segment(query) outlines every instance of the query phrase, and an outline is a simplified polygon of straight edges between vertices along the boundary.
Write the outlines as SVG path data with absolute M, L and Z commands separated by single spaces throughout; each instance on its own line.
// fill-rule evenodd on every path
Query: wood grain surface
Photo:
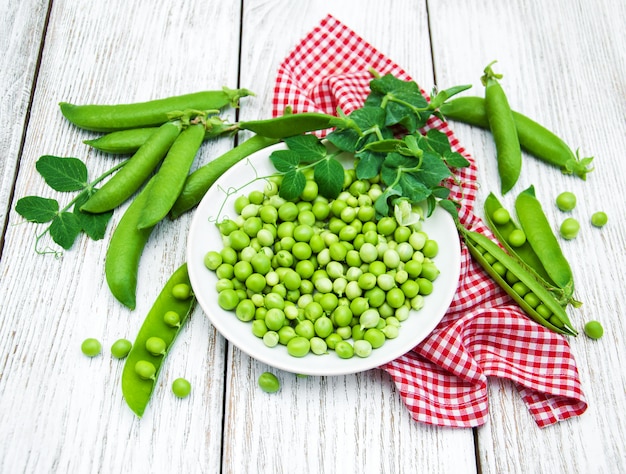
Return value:
M 617 473 L 626 471 L 626 331 L 623 281 L 626 264 L 626 181 L 621 171 L 626 140 L 626 5 L 622 0 L 415 1 L 367 0 L 244 0 L 240 2 L 169 2 L 58 0 L 53 2 L 0 0 L 0 119 L 0 221 L 2 228 L 0 277 L 0 473 L 320 472 L 447 473 Z M 450 429 L 414 423 L 389 375 L 377 370 L 341 377 L 302 377 L 278 371 L 283 386 L 279 394 L 265 394 L 255 385 L 259 375 L 270 368 L 233 347 L 215 331 L 199 307 L 195 310 L 168 357 L 145 415 L 140 420 L 126 407 L 118 384 L 123 364 L 110 357 L 110 345 L 119 337 L 133 338 L 166 279 L 186 258 L 186 240 L 193 213 L 158 224 L 141 258 L 136 311 L 127 310 L 111 297 L 102 271 L 107 242 L 122 212 L 116 213 L 103 241 L 81 238 L 59 257 L 35 253 L 36 226 L 25 222 L 13 209 L 19 197 L 38 194 L 68 202 L 68 195 L 49 190 L 34 167 L 38 157 L 47 154 L 82 158 L 94 178 L 120 159 L 91 150 L 82 141 L 96 135 L 71 126 L 59 112 L 58 103 L 125 103 L 226 86 L 251 88 L 257 96 L 244 99 L 232 118 L 269 118 L 276 68 L 299 40 L 330 12 L 410 73 L 425 90 L 472 83 L 471 95 L 483 95 L 480 79 L 484 66 L 495 59 L 512 107 L 551 128 L 585 156 L 594 156 L 595 169 L 586 181 L 567 176 L 525 154 L 520 182 L 502 200 L 510 209 L 516 194 L 533 183 L 549 219 L 556 226 L 565 216 L 552 204 L 559 191 L 571 190 L 579 197 L 573 215 L 582 223 L 579 238 L 562 244 L 572 267 L 582 308 L 570 314 L 578 329 L 594 318 L 603 323 L 606 335 L 596 342 L 582 335 L 570 340 L 589 407 L 585 415 L 539 430 L 512 384 L 495 379 L 489 383 L 490 420 L 477 429 Z M 499 186 L 492 137 L 482 130 L 451 123 L 462 145 L 479 162 L 479 205 Z M 207 163 L 234 145 L 233 136 L 203 144 L 196 166 Z M 103 355 L 89 360 L 80 353 L 80 343 L 88 336 L 103 341 Z M 170 383 L 179 376 L 192 382 L 192 396 L 181 401 L 171 394 Z M 607 211 L 610 223 L 603 229 L 592 228 L 588 219 L 595 210 Z

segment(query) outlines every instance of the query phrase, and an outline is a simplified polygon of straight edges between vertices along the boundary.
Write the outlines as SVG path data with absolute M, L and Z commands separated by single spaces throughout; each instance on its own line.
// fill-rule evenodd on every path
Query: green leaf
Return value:
M 270 154 L 270 160 L 278 172 L 285 173 L 296 169 L 300 163 L 300 155 L 292 150 L 276 150 Z
M 18 213 L 30 222 L 41 223 L 49 222 L 57 216 L 59 209 L 59 205 L 56 200 L 37 196 L 27 196 L 18 200 L 16 204 L 15 209 Z
M 113 210 L 103 213 L 93 214 L 80 211 L 80 207 L 87 201 L 88 197 L 87 193 L 85 193 L 76 200 L 73 211 L 77 218 L 80 227 L 92 240 L 99 240 L 104 237 L 108 223 L 113 215 Z
M 447 199 L 442 200 L 438 201 L 439 206 L 441 207 L 449 213 L 450 213 L 455 220 L 458 220 L 458 205 L 452 201 Z
M 469 89 L 473 86 L 469 85 L 460 85 L 458 86 L 454 86 L 439 92 L 432 98 L 430 104 L 433 109 L 437 109 L 446 101 L 450 98 L 459 93 Z
M 422 159 L 422 163 L 419 175 L 419 180 L 429 188 L 432 188 L 439 185 L 442 181 L 452 175 L 451 172 L 443 160 L 437 154 L 430 152 L 425 152 Z
M 445 187 L 446 186 L 437 186 L 433 188 L 432 187 L 432 192 L 433 196 L 439 199 L 447 199 L 451 193 L 450 189 Z
M 470 164 L 468 160 L 459 153 L 450 151 L 444 154 L 444 159 L 448 166 L 455 168 L 461 168 L 468 167 Z
M 343 151 L 354 153 L 357 151 L 357 145 L 360 139 L 360 136 L 356 130 L 352 129 L 337 129 L 328 134 L 326 138 L 329 142 L 339 149 Z
M 88 175 L 86 166 L 82 161 L 76 158 L 66 158 L 47 155 L 40 157 L 36 164 L 36 168 L 49 186 L 54 190 L 64 192 L 81 190 L 87 186 Z
M 388 139 L 378 140 L 371 142 L 367 143 L 362 149 L 362 151 L 369 151 L 379 153 L 388 153 L 396 151 L 400 147 L 404 145 L 404 140 L 393 139 Z
M 357 179 L 370 179 L 375 177 L 380 173 L 382 165 L 385 159 L 385 154 L 372 152 L 365 150 L 356 155 L 359 160 L 356 166 L 356 173 Z
M 401 188 L 403 197 L 404 196 L 414 203 L 420 202 L 427 198 L 431 195 L 431 190 L 417 179 L 416 180 L 415 174 L 407 173 L 402 173 L 397 185 Z
M 49 231 L 53 241 L 66 250 L 70 248 L 81 231 L 81 227 L 75 214 L 71 212 L 62 212 L 53 220 L 50 226 Z
M 374 207 L 376 211 L 378 217 L 390 215 L 390 209 L 388 200 L 394 196 L 402 196 L 401 190 L 399 190 L 392 186 L 388 186 L 385 190 L 376 200 L 374 203 Z
M 291 137 L 284 139 L 285 143 L 289 149 L 298 155 L 301 161 L 306 162 L 314 162 L 325 156 L 327 152 L 325 147 L 321 142 L 317 136 L 310 134 L 304 134 Z
M 341 191 L 344 183 L 344 168 L 335 158 L 328 158 L 317 163 L 314 168 L 314 179 L 318 185 L 319 192 L 325 197 L 329 199 L 335 199 Z
M 305 187 L 306 181 L 305 175 L 301 171 L 291 170 L 284 175 L 279 192 L 280 197 L 290 201 L 297 199 L 302 193 Z
M 385 111 L 377 106 L 374 107 L 366 106 L 362 108 L 354 110 L 349 116 L 358 126 L 364 132 L 367 130 L 374 128 L 382 129 L 386 127 L 385 120 Z
M 428 143 L 437 154 L 443 155 L 451 150 L 448 136 L 443 132 L 437 129 L 431 129 L 427 131 L 426 136 Z

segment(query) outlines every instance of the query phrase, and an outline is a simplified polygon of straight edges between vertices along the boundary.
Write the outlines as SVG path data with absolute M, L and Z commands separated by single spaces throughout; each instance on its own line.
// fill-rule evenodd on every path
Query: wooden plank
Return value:
M 137 310 L 130 312 L 113 299 L 104 280 L 103 263 L 109 237 L 122 212 L 117 212 L 104 240 L 96 242 L 80 239 L 61 259 L 34 254 L 34 226 L 19 225 L 21 218 L 11 211 L 1 266 L 0 300 L 8 305 L 0 328 L 1 422 L 0 472 L 98 472 L 219 471 L 223 401 L 224 345 L 200 310 L 195 311 L 169 356 L 152 400 L 140 423 L 123 402 L 119 385 L 122 363 L 110 357 L 109 346 L 119 337 L 133 338 L 166 279 L 186 258 L 186 241 L 191 213 L 171 222 L 166 220 L 156 228 L 143 255 L 139 275 Z M 154 3 L 147 8 L 145 2 L 116 0 L 104 3 L 84 1 L 54 1 L 16 188 L 18 198 L 29 193 L 52 197 L 67 203 L 68 197 L 48 190 L 35 170 L 35 162 L 43 153 L 84 159 L 93 178 L 120 160 L 88 149 L 81 141 L 96 135 L 76 129 L 61 116 L 57 104 L 61 100 L 77 103 L 124 103 L 237 84 L 240 9 L 237 2 Z M 231 137 L 204 145 L 197 161 L 206 162 L 233 146 Z M 91 360 L 81 355 L 79 346 L 85 337 L 96 337 L 103 342 L 104 354 Z M 178 376 L 186 377 L 194 384 L 191 397 L 180 401 L 171 394 L 170 383 Z
M 0 232 L 4 233 L 10 203 L 10 199 L 17 171 L 20 149 L 28 111 L 42 38 L 45 26 L 45 21 L 49 3 L 41 0 L 31 0 L 24 2 L 1 2 L 0 7 L 0 50 L 2 54 L 0 61 L 0 89 L 2 93 L 0 100 L 0 116 L 4 124 L 0 129 L 0 148 L 3 152 L 3 158 L 0 163 Z
M 429 3 L 436 75 L 441 87 L 462 83 L 473 83 L 472 95 L 483 95 L 479 79 L 486 64 L 497 58 L 496 70 L 505 74 L 502 83 L 513 107 L 556 131 L 574 148 L 579 147 L 583 156 L 595 155 L 595 169 L 586 182 L 563 174 L 530 157 L 524 157 L 521 181 L 502 200 L 510 210 L 516 193 L 533 183 L 550 221 L 556 228 L 565 217 L 552 203 L 559 191 L 571 190 L 578 196 L 578 205 L 572 213 L 582 224 L 578 239 L 561 243 L 572 265 L 577 286 L 576 297 L 585 303 L 581 309 L 569 311 L 574 323 L 580 330 L 586 321 L 596 319 L 603 323 L 606 336 L 597 342 L 582 335 L 570 341 L 590 408 L 585 414 L 542 430 L 536 427 L 519 395 L 509 383 L 494 380 L 490 385 L 490 420 L 478 433 L 479 467 L 484 472 L 624 472 L 626 461 L 620 441 L 625 437 L 626 427 L 623 415 L 625 380 L 623 342 L 626 330 L 622 316 L 625 310 L 619 281 L 625 264 L 623 227 L 619 223 L 626 215 L 623 193 L 625 189 L 620 157 L 626 144 L 626 125 L 624 121 L 624 81 L 626 65 L 622 49 L 626 41 L 626 4 L 614 1 L 554 1 L 549 4 L 536 0 L 524 2 L 474 2 L 446 1 Z M 461 142 L 478 161 L 481 183 L 477 214 L 487 193 L 499 189 L 492 139 L 487 133 L 460 124 L 452 125 Z M 595 210 L 604 210 L 614 217 L 612 224 L 599 231 L 589 226 L 589 217 Z
M 231 347 L 229 351 L 223 463 L 225 472 L 250 472 L 258 469 L 267 472 L 473 472 L 475 461 L 472 429 L 452 430 L 417 424 L 411 418 L 389 376 L 376 370 L 349 376 L 300 378 L 286 372 L 276 371 L 282 382 L 281 392 L 269 395 L 261 391 L 254 383 L 262 372 L 271 369 Z M 243 86 L 254 87 L 258 95 L 252 105 L 241 110 L 242 118 L 269 118 L 275 76 L 279 64 L 301 38 L 330 13 L 403 67 L 428 89 L 433 85 L 425 4 L 406 1 L 392 3 L 402 15 L 390 15 L 390 2 L 328 1 L 293 2 L 275 1 L 245 1 L 244 7 L 241 81 Z

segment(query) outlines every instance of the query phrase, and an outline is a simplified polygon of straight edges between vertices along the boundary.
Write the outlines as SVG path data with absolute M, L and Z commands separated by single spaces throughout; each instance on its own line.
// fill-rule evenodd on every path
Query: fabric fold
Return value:
M 488 415 L 488 383 L 490 376 L 510 380 L 519 392 L 537 425 L 544 427 L 583 413 L 587 407 L 575 361 L 565 338 L 531 321 L 513 301 L 483 270 L 471 257 L 466 247 L 462 245 L 461 272 L 457 292 L 446 314 L 432 333 L 412 350 L 380 368 L 390 374 L 413 419 L 420 422 L 450 427 L 475 427 L 485 423 Z M 313 111 L 335 114 L 338 108 L 346 114 L 362 106 L 368 94 L 373 70 L 382 75 L 389 73 L 403 80 L 414 80 L 402 68 L 376 50 L 373 46 L 329 14 L 296 46 L 279 67 L 274 91 L 273 115 L 282 115 L 288 106 L 296 113 Z M 448 136 L 453 150 L 460 153 L 470 161 L 470 166 L 462 169 L 447 183 L 451 190 L 451 198 L 461 203 L 460 220 L 466 227 L 494 238 L 482 221 L 473 211 L 477 190 L 477 170 L 475 160 L 459 143 L 447 123 L 433 116 L 424 129 L 437 128 Z

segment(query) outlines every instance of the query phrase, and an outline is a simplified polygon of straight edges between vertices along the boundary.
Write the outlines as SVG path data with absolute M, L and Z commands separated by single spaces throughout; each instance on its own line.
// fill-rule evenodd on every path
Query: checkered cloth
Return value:
M 466 247 L 462 245 L 461 273 L 457 292 L 443 320 L 426 339 L 406 354 L 380 368 L 390 374 L 413 418 L 418 421 L 442 426 L 463 427 L 479 426 L 486 422 L 488 410 L 488 377 L 498 377 L 510 380 L 519 392 L 538 426 L 543 427 L 583 413 L 587 407 L 575 362 L 565 338 L 531 321 L 504 291 L 471 258 Z M 332 16 L 328 16 L 297 45 L 280 66 L 274 91 L 273 115 L 282 115 L 288 105 L 295 112 L 315 111 L 335 114 L 338 107 L 347 114 L 362 106 L 369 89 L 372 68 L 382 75 L 390 73 L 403 80 L 412 80 L 405 71 Z M 477 188 L 476 162 L 461 146 L 446 123 L 432 116 L 425 129 L 434 127 L 446 133 L 454 150 L 464 155 L 472 165 L 459 171 L 455 179 L 448 182 L 453 198 L 461 203 L 460 220 L 466 227 L 493 237 L 489 230 L 473 212 Z

